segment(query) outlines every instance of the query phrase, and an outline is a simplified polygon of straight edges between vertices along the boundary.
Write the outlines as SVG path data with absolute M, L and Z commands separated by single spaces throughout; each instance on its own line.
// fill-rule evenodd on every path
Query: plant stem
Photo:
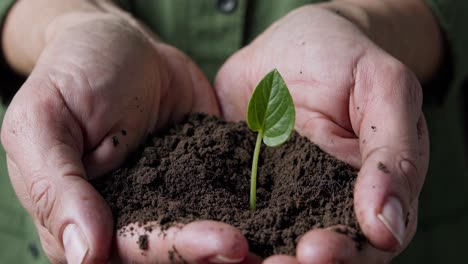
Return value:
M 256 210 L 256 195 L 257 187 L 256 189 L 257 179 L 257 171 L 259 155 L 262 141 L 263 137 L 263 131 L 260 130 L 258 133 L 253 159 L 252 166 L 251 175 L 251 179 L 250 200 L 250 209 L 252 210 Z

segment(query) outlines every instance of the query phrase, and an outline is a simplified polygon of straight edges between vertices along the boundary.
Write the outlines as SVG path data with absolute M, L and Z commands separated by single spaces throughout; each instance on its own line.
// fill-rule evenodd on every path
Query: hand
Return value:
M 248 100 L 257 83 L 266 73 L 275 68 L 282 74 L 291 91 L 296 107 L 296 129 L 327 152 L 359 169 L 354 195 L 356 215 L 362 229 L 370 243 L 361 251 L 357 251 L 353 241 L 348 237 L 329 230 L 313 230 L 303 236 L 297 246 L 296 257 L 278 256 L 267 259 L 264 263 L 385 263 L 407 246 L 415 233 L 417 221 L 418 198 L 426 173 L 429 157 L 427 129 L 422 112 L 422 90 L 416 77 L 410 70 L 371 41 L 361 30 L 348 20 L 322 7 L 308 6 L 294 11 L 274 24 L 251 44 L 232 56 L 221 69 L 216 78 L 215 87 L 223 116 L 230 120 L 245 119 Z
M 120 164 L 129 152 L 135 149 L 148 133 L 169 123 L 176 122 L 188 112 L 197 111 L 218 114 L 217 103 L 208 81 L 190 59 L 174 48 L 156 41 L 145 33 L 142 28 L 120 17 L 92 13 L 60 17 L 49 25 L 47 43 L 28 79 L 15 96 L 6 114 L 2 128 L 2 142 L 6 150 L 11 181 L 22 204 L 31 215 L 37 228 L 45 252 L 53 263 L 104 263 L 108 260 L 114 233 L 111 213 L 106 203 L 87 180 L 102 175 Z M 151 232 L 149 242 L 155 245 L 147 255 L 143 256 L 136 243 L 122 236 L 115 236 L 116 255 L 124 261 L 157 262 L 169 261 L 168 250 L 175 246 L 182 249 L 185 258 L 191 260 L 220 259 L 219 255 L 233 259 L 243 259 L 247 253 L 247 244 L 238 231 L 221 223 L 201 221 L 190 224 L 166 237 L 158 236 L 157 232 Z M 196 240 L 201 232 L 206 239 L 202 241 Z M 215 230 L 223 228 L 226 232 L 221 234 Z M 66 30 L 58 29 L 67 24 Z

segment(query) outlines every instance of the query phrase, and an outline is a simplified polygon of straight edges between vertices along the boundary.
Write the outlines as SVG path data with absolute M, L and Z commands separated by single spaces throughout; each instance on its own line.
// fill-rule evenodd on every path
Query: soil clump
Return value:
M 257 134 L 250 131 L 244 122 L 234 123 L 225 121 L 219 118 L 202 114 L 192 114 L 179 124 L 149 138 L 145 145 L 120 168 L 93 183 L 111 207 L 117 228 L 121 228 L 130 223 L 138 222 L 141 226 L 149 221 L 155 221 L 161 225 L 163 230 L 177 223 L 188 223 L 192 221 L 206 219 L 222 221 L 239 228 L 249 241 L 250 250 L 263 257 L 275 254 L 287 254 L 294 255 L 296 245 L 302 235 L 311 229 L 340 225 L 346 226 L 336 230 L 351 236 L 359 247 L 365 239 L 355 217 L 353 202 L 353 189 L 357 173 L 351 167 L 327 154 L 306 138 L 294 132 L 291 137 L 284 145 L 274 148 L 263 146 L 259 160 L 257 191 L 257 211 L 249 210 L 249 197 L 251 162 Z M 143 249 L 147 249 L 149 237 L 145 236 L 138 241 Z

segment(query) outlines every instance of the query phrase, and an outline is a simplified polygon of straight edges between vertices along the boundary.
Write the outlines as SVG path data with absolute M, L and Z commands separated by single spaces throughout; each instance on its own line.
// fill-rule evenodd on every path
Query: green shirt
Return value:
M 468 34 L 464 27 L 468 24 L 468 2 L 460 0 L 427 0 L 446 35 L 449 58 L 444 66 L 452 69 L 446 81 L 437 83 L 433 89 L 425 89 L 425 98 L 434 98 L 439 100 L 425 100 L 424 110 L 428 123 L 431 140 L 431 156 L 430 167 L 420 200 L 419 225 L 417 234 L 409 247 L 394 263 L 461 263 L 465 258 L 463 253 L 468 235 L 468 197 L 467 142 L 464 135 L 468 135 L 465 126 L 467 108 L 463 105 L 463 99 L 467 96 L 466 83 L 468 75 Z M 228 57 L 248 43 L 276 20 L 294 8 L 304 4 L 321 1 L 291 0 L 236 0 L 232 1 L 202 0 L 193 1 L 183 0 L 136 1 L 130 0 L 116 0 L 122 7 L 143 21 L 160 36 L 162 40 L 181 49 L 196 61 L 211 80 L 215 75 L 217 70 Z M 0 263 L 48 263 L 43 254 L 30 218 L 21 207 L 11 187 L 6 170 L 4 154 L 2 150 L 0 160 Z M 0 19 L 4 17 L 14 0 L 0 0 Z M 445 94 L 436 91 L 447 91 Z

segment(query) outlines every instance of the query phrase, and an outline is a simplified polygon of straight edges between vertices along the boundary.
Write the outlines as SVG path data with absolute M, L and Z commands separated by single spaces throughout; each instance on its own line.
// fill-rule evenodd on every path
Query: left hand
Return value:
M 270 70 L 277 68 L 290 88 L 296 107 L 296 129 L 328 153 L 360 170 L 354 192 L 356 216 L 369 243 L 359 252 L 350 238 L 327 229 L 313 230 L 304 235 L 298 243 L 296 257 L 276 256 L 267 259 L 264 263 L 379 263 L 388 262 L 410 242 L 416 230 L 418 197 L 426 174 L 429 158 L 427 129 L 422 112 L 422 90 L 418 81 L 410 70 L 375 44 L 351 22 L 329 10 L 313 6 L 307 6 L 294 11 L 274 24 L 251 44 L 238 52 L 227 61 L 216 76 L 215 87 L 223 116 L 229 120 L 245 119 L 248 100 L 257 83 Z

